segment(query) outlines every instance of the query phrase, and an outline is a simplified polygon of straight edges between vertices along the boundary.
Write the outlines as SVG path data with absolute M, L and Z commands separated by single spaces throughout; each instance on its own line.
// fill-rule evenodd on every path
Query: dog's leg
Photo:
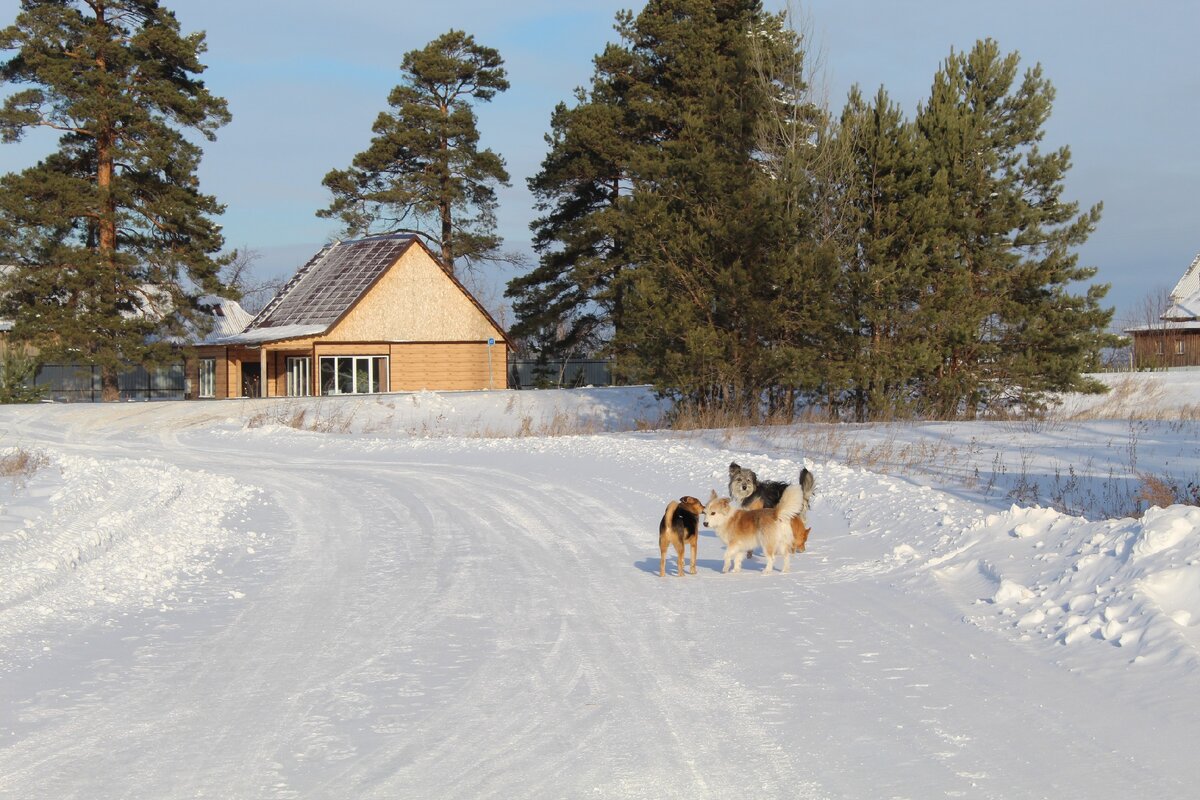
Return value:
M 788 573 L 790 570 L 790 560 L 792 553 L 792 549 L 790 546 L 783 548 L 783 564 L 781 569 L 781 573 Z
M 665 537 L 660 536 L 660 570 L 659 574 L 661 578 L 665 576 L 665 567 L 668 547 L 668 543 Z
M 696 575 L 697 571 L 696 563 L 697 559 L 698 541 L 699 537 L 698 533 L 691 538 L 691 574 Z
M 763 541 L 763 547 L 765 562 L 764 570 L 762 574 L 766 576 L 771 574 L 775 558 L 775 550 L 774 543 L 769 541 Z
M 685 549 L 685 543 L 681 540 L 677 539 L 674 544 L 677 556 L 677 573 L 679 577 L 683 577 L 684 573 Z
M 732 571 L 736 573 L 741 571 L 743 561 L 745 557 L 745 551 L 740 549 L 734 552 L 734 562 Z

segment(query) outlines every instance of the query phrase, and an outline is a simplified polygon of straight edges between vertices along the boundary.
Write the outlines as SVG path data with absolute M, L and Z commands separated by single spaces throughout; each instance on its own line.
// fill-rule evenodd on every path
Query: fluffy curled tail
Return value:
M 778 504 L 775 508 L 775 518 L 779 521 L 789 521 L 806 510 L 808 498 L 802 484 L 790 484 L 785 489 Z
M 814 492 L 815 484 L 815 479 L 813 473 L 806 468 L 802 468 L 799 477 L 798 485 L 801 487 L 803 496 L 802 505 L 799 514 L 805 514 L 809 509 L 812 496 Z

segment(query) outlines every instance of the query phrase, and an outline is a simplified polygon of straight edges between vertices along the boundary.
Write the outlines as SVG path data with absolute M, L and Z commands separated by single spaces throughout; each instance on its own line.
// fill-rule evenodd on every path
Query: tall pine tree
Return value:
M 204 323 L 198 296 L 229 292 L 220 280 L 222 236 L 213 218 L 224 210 L 213 197 L 199 192 L 196 174 L 202 150 L 183 135 L 190 130 L 210 140 L 229 117 L 224 101 L 210 93 L 200 79 L 204 34 L 182 34 L 175 16 L 155 0 L 25 0 L 14 24 L 0 32 L 0 48 L 15 53 L 0 66 L 0 80 L 16 89 L 0 108 L 0 132 L 5 142 L 17 142 L 31 128 L 59 131 L 58 150 L 32 168 L 0 178 L 0 258 L 17 266 L 5 283 L 1 311 L 14 317 L 13 339 L 35 345 L 44 359 L 58 358 L 100 366 L 104 400 L 118 399 L 117 373 L 127 364 L 151 364 L 170 356 L 168 340 Z
M 835 295 L 844 335 L 837 337 L 836 360 L 844 365 L 842 391 L 833 393 L 839 405 L 846 405 L 857 422 L 877 416 L 901 413 L 913 400 L 911 393 L 916 375 L 927 369 L 930 353 L 916 324 L 925 276 L 921 255 L 920 192 L 923 173 L 918 157 L 915 130 L 881 86 L 872 102 L 865 101 L 856 86 L 851 92 L 835 135 L 848 155 L 844 180 L 837 181 L 839 196 L 837 202 L 844 214 L 839 233 L 842 268 Z
M 563 321 L 562 311 L 584 310 L 609 332 L 608 351 L 616 356 L 617 372 L 703 404 L 729 403 L 756 410 L 765 388 L 795 381 L 797 360 L 805 351 L 784 332 L 808 329 L 795 319 L 806 282 L 798 279 L 795 238 L 772 185 L 780 183 L 761 147 L 777 104 L 791 102 L 795 87 L 762 76 L 762 64 L 786 61 L 774 52 L 762 59 L 762 48 L 794 48 L 797 42 L 783 30 L 782 17 L 765 13 L 754 0 L 651 0 L 639 14 L 621 13 L 616 26 L 622 40 L 599 57 L 591 92 L 579 94 L 577 106 L 557 110 L 549 157 L 531 184 L 548 214 L 535 227 L 543 257 L 539 270 L 510 284 L 521 324 L 545 325 Z M 538 302 L 559 297 L 562 304 Z
M 509 88 L 502 59 L 497 50 L 477 44 L 473 36 L 453 29 L 422 48 L 405 54 L 401 67 L 403 81 L 389 94 L 388 103 L 394 111 L 380 113 L 372 129 L 375 134 L 367 150 L 355 156 L 350 169 L 329 171 L 323 182 L 333 195 L 331 206 L 318 212 L 319 217 L 340 219 L 351 236 L 390 232 L 416 233 L 429 243 L 452 274 L 459 259 L 470 265 L 480 261 L 505 260 L 495 228 L 496 187 L 510 185 L 503 159 L 490 149 L 480 149 L 477 119 L 471 103 L 488 101 Z
M 527 181 L 542 215 L 532 223 L 534 249 L 539 255 L 539 265 L 525 275 L 513 279 L 506 288 L 518 320 L 509 333 L 519 337 L 534 337 L 541 356 L 561 357 L 595 348 L 608 338 L 623 313 L 618 275 L 626 262 L 618 224 L 621 201 L 628 195 L 631 154 L 640 139 L 637 120 L 630 114 L 624 97 L 633 58 L 625 49 L 610 45 L 596 60 L 591 90 L 578 89 L 574 107 L 561 102 L 553 111 L 547 142 L 550 148 L 538 173 Z
M 928 180 L 921 193 L 925 200 L 924 218 L 931 221 L 923 240 L 928 279 L 922 303 L 922 324 L 937 358 L 921 382 L 922 393 L 938 415 L 973 414 L 980 406 L 1011 402 L 1036 406 L 1048 390 L 1098 389 L 1080 376 L 1090 356 L 1108 340 L 1104 330 L 1114 313 L 1099 306 L 1108 286 L 1091 286 L 1082 296 L 1071 293 L 1071 285 L 1095 276 L 1095 268 L 1078 266 L 1073 248 L 1085 242 L 1100 218 L 1100 204 L 1081 214 L 1076 203 L 1063 200 L 1063 182 L 1071 162 L 1067 147 L 1044 154 L 1040 148 L 1055 92 L 1038 65 L 1026 71 L 1018 84 L 1019 55 L 1002 53 L 991 39 L 977 42 L 969 53 L 952 52 L 934 78 L 929 102 L 916 115 Z

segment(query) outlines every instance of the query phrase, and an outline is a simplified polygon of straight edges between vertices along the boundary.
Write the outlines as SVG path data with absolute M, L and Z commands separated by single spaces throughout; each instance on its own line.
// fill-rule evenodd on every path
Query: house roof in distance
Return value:
M 1200 256 L 1198 254 L 1170 294 L 1171 307 L 1161 316 L 1163 320 L 1195 320 L 1200 318 Z
M 250 314 L 244 310 L 238 302 L 230 299 L 209 295 L 200 299 L 201 304 L 208 307 L 213 319 L 213 328 L 201 341 L 206 343 L 241 333 L 249 324 L 252 318 Z
M 302 326 L 329 326 L 338 320 L 412 244 L 415 237 L 408 234 L 392 234 L 329 244 L 304 265 L 250 324 L 250 329 Z

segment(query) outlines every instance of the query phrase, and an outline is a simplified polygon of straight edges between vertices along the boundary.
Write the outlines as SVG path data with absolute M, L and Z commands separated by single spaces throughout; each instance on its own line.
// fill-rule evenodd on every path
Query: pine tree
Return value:
M 182 131 L 192 131 L 210 140 L 229 117 L 224 101 L 212 95 L 197 76 L 205 69 L 198 59 L 205 49 L 203 33 L 182 34 L 175 16 L 154 0 L 25 0 L 14 24 L 0 32 L 0 49 L 16 52 L 0 66 L 2 82 L 17 87 L 0 110 L 0 132 L 5 142 L 17 142 L 30 129 L 45 128 L 61 133 L 57 150 L 29 170 L 0 177 L 0 258 L 18 267 L 5 282 L 1 311 L 14 317 L 13 340 L 36 345 L 44 360 L 58 358 L 101 366 L 104 400 L 118 399 L 117 373 L 130 363 L 149 364 L 171 357 L 170 340 L 204 324 L 198 296 L 229 293 L 218 275 L 229 257 L 216 257 L 224 242 L 213 219 L 224 210 L 213 197 L 200 193 L 195 175 L 202 152 Z
M 1072 249 L 1083 243 L 1099 221 L 1100 204 L 1081 214 L 1076 203 L 1063 201 L 1063 181 L 1071 163 L 1067 147 L 1043 154 L 1039 147 L 1055 94 L 1037 65 L 1015 86 L 1019 55 L 1002 55 L 995 41 L 983 40 L 968 53 L 952 52 L 935 77 L 929 102 L 917 114 L 928 181 L 921 194 L 925 198 L 924 218 L 931 221 L 923 241 L 929 280 L 922 302 L 922 325 L 937 356 L 934 367 L 921 381 L 923 394 L 940 415 L 971 413 L 983 405 L 1006 402 L 1037 403 L 1046 390 L 1097 389 L 1079 376 L 1089 356 L 1108 340 L 1103 332 L 1113 313 L 1099 307 L 1107 286 L 1091 286 L 1083 296 L 1070 294 L 1070 284 L 1094 277 L 1095 268 L 1079 267 Z
M 354 157 L 351 168 L 330 171 L 322 181 L 335 197 L 329 207 L 316 213 L 323 218 L 340 218 L 350 236 L 389 232 L 415 233 L 428 242 L 452 274 L 459 259 L 470 265 L 483 261 L 507 259 L 500 251 L 501 240 L 495 233 L 496 187 L 510 185 L 503 159 L 490 149 L 479 149 L 480 136 L 472 102 L 486 102 L 509 88 L 502 59 L 497 50 L 477 44 L 473 36 L 453 29 L 422 48 L 405 54 L 400 68 L 404 81 L 393 89 L 387 100 L 393 111 L 380 113 L 372 129 L 375 135 L 367 149 Z
M 920 256 L 922 231 L 919 224 L 920 184 L 923 174 L 917 154 L 915 129 L 881 87 L 871 103 L 865 101 L 856 86 L 851 92 L 836 134 L 849 157 L 838 203 L 845 213 L 841 237 L 843 269 L 835 296 L 846 335 L 838 339 L 837 360 L 845 363 L 845 394 L 833 393 L 849 405 L 857 422 L 882 414 L 894 414 L 906 407 L 915 377 L 928 369 L 929 350 L 922 346 L 917 320 L 924 280 L 924 263 Z
M 550 148 L 538 173 L 527 181 L 542 215 L 531 224 L 539 265 L 529 273 L 511 280 L 506 290 L 518 320 L 509 333 L 538 340 L 538 351 L 554 358 L 598 347 L 623 315 L 618 274 L 627 265 L 618 229 L 619 205 L 627 193 L 631 155 L 640 137 L 622 95 L 633 57 L 624 49 L 610 45 L 596 60 L 591 90 L 578 89 L 574 107 L 561 103 L 553 111 L 547 142 Z

